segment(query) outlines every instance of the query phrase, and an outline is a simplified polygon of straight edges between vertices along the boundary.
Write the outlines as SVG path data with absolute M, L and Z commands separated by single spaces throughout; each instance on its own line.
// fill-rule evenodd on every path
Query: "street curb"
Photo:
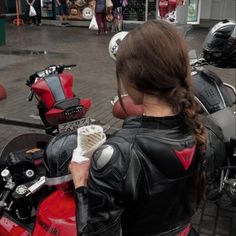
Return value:
M 23 121 L 24 120 L 17 119 L 5 118 L 7 117 L 0 116 L 0 124 L 2 124 L 16 126 L 24 127 L 28 128 L 32 128 L 44 130 L 45 128 L 43 124 L 36 123 Z M 109 136 L 118 131 L 119 129 L 120 128 L 113 127 L 109 127 L 106 132 L 107 135 Z M 95 124 L 103 126 L 105 124 L 103 124 L 99 122 L 95 123 Z
M 3 116 L 0 116 L 0 124 L 4 124 L 9 125 L 18 126 L 30 128 L 42 129 L 46 128 L 41 124 L 40 124 L 29 122 L 24 121 L 19 119 L 15 119 L 7 118 Z

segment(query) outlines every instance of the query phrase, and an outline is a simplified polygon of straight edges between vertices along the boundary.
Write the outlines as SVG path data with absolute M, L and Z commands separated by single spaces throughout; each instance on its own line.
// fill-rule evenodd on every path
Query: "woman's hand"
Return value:
M 83 186 L 87 186 L 88 172 L 89 174 L 90 161 L 88 161 L 84 163 L 79 164 L 73 161 L 72 161 L 70 165 L 70 169 L 75 188 L 81 187 Z

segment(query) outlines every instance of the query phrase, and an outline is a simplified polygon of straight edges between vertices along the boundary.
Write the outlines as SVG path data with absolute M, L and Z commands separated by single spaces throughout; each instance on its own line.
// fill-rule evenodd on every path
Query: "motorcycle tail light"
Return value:
M 67 109 L 64 113 L 65 116 L 69 116 L 79 113 L 83 113 L 83 106 L 80 106 L 79 104 L 79 106 Z

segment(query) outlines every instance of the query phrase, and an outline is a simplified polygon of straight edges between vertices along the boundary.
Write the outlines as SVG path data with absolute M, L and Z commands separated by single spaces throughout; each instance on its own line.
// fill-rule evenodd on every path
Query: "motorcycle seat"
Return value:
M 65 110 L 72 107 L 76 107 L 76 106 L 80 105 L 80 99 L 76 97 L 75 98 L 64 100 L 57 102 L 54 106 L 55 108 Z
M 236 124 L 235 122 L 236 118 L 236 114 L 229 108 L 225 108 L 223 109 L 207 116 L 218 125 L 221 129 L 223 133 L 224 137 L 224 141 L 228 142 L 232 139 L 235 139 L 236 137 Z

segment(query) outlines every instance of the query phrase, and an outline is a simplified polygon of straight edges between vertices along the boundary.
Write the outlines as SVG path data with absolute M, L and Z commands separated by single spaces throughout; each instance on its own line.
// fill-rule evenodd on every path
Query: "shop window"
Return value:
M 149 0 L 148 3 L 148 8 L 147 15 L 148 13 L 147 18 L 149 20 L 158 18 L 157 17 L 157 12 L 156 7 L 157 5 L 156 0 Z
M 42 2 L 41 0 L 42 13 L 42 17 L 47 18 L 52 18 L 53 16 L 53 6 L 54 2 L 51 0 L 43 0 Z
M 124 8 L 123 15 L 124 20 L 131 21 L 145 21 L 145 17 L 146 1 L 144 0 L 136 1 L 138 0 L 129 0 L 128 3 L 128 5 Z
M 5 1 L 6 5 L 6 11 L 8 14 L 15 13 L 16 13 L 16 4 L 15 0 L 6 0 L 8 1 L 2 0 Z

